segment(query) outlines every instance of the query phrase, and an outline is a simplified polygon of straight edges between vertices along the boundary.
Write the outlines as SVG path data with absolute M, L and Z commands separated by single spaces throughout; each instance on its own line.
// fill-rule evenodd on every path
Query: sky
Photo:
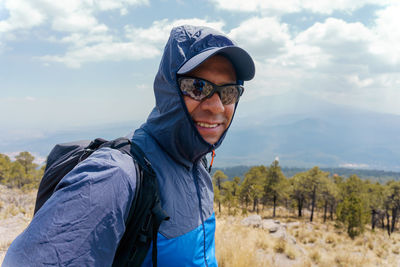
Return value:
M 400 6 L 399 0 L 279 0 L 206 0 L 202 1 L 104 0 L 0 0 L 0 138 L 19 137 L 41 135 L 44 128 L 53 130 L 92 124 L 145 119 L 154 105 L 152 86 L 164 46 L 172 27 L 183 24 L 206 25 L 222 31 L 251 54 L 256 64 L 256 78 L 245 84 L 246 91 L 241 100 L 240 109 L 241 114 L 251 113 L 252 103 L 261 97 L 285 94 L 304 94 L 333 103 L 384 113 L 400 114 Z

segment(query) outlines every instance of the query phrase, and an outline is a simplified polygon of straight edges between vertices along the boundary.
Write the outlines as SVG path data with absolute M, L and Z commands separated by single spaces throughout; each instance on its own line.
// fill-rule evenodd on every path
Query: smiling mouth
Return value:
M 203 122 L 196 122 L 196 126 L 197 125 L 201 127 L 208 128 L 214 128 L 218 126 L 220 124 L 211 124 Z

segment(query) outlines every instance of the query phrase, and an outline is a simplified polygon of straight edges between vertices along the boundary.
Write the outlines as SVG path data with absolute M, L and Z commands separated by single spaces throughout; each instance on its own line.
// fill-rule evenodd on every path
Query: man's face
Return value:
M 218 94 L 216 92 L 212 97 L 199 101 L 193 99 L 188 96 L 184 96 L 184 101 L 197 129 L 204 140 L 211 144 L 215 144 L 220 138 L 231 122 L 235 107 L 235 104 L 223 105 Z M 233 84 L 237 81 L 234 67 L 229 60 L 219 54 L 211 57 L 189 73 L 186 75 L 188 76 L 205 79 L 217 85 Z

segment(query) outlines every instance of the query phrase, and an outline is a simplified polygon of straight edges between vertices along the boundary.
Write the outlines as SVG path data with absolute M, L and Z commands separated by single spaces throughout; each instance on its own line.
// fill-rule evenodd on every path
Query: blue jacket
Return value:
M 156 105 L 145 123 L 133 135 L 134 142 L 140 146 L 150 161 L 157 175 L 160 191 L 162 206 L 171 219 L 162 223 L 158 235 L 158 266 L 216 266 L 214 235 L 215 231 L 215 220 L 213 210 L 213 193 L 211 177 L 200 162 L 202 157 L 219 146 L 224 138 L 226 131 L 214 146 L 208 143 L 201 137 L 189 115 L 178 87 L 176 74 L 180 66 L 193 56 L 210 47 L 232 45 L 231 41 L 213 30 L 205 27 L 182 26 L 173 29 L 165 49 L 154 84 Z M 3 262 L 3 266 L 110 266 L 119 242 L 125 230 L 125 223 L 130 205 L 134 197 L 136 181 L 134 166 L 132 159 L 116 150 L 104 148 L 94 153 L 87 159 L 76 166 L 59 184 L 56 191 L 37 213 L 28 227 L 11 245 Z M 142 266 L 151 266 L 151 250 Z

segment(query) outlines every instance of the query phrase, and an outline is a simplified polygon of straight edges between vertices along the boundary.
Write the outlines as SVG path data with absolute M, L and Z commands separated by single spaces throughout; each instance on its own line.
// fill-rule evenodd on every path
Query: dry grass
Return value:
M 28 219 L 31 219 L 33 215 L 35 199 L 36 199 L 36 191 L 28 192 L 24 192 L 20 190 L 16 189 L 10 189 L 0 184 L 0 221 L 6 219 L 11 218 L 19 214 L 21 214 Z
M 23 231 L 29 223 L 33 215 L 34 205 L 36 197 L 36 192 L 24 192 L 20 190 L 13 189 L 9 189 L 2 185 L 0 185 L 0 263 L 2 263 L 6 251 L 10 245 L 17 235 Z
M 385 231 L 380 229 L 373 231 L 366 229 L 365 233 L 353 240 L 347 236 L 346 231 L 332 221 L 322 222 L 318 215 L 313 223 L 308 222 L 308 218 L 298 219 L 292 215 L 285 213 L 287 217 L 281 216 L 277 218 L 282 223 L 287 224 L 286 233 L 295 239 L 295 243 L 290 242 L 286 239 L 278 238 L 261 229 L 242 226 L 240 222 L 243 216 L 231 217 L 217 214 L 216 247 L 217 258 L 220 266 L 254 266 L 289 267 L 293 266 L 328 267 L 389 266 L 400 267 L 400 232 L 395 232 L 389 237 Z M 271 218 L 270 210 L 260 214 L 264 218 Z M 291 226 L 290 222 L 301 221 Z
M 218 247 L 218 256 L 219 266 L 223 267 L 226 266 L 265 266 L 262 256 L 268 249 L 273 247 L 274 244 L 268 234 L 264 231 L 260 229 L 243 227 L 239 224 L 240 217 L 227 217 L 217 219 L 216 234 L 216 247 Z

